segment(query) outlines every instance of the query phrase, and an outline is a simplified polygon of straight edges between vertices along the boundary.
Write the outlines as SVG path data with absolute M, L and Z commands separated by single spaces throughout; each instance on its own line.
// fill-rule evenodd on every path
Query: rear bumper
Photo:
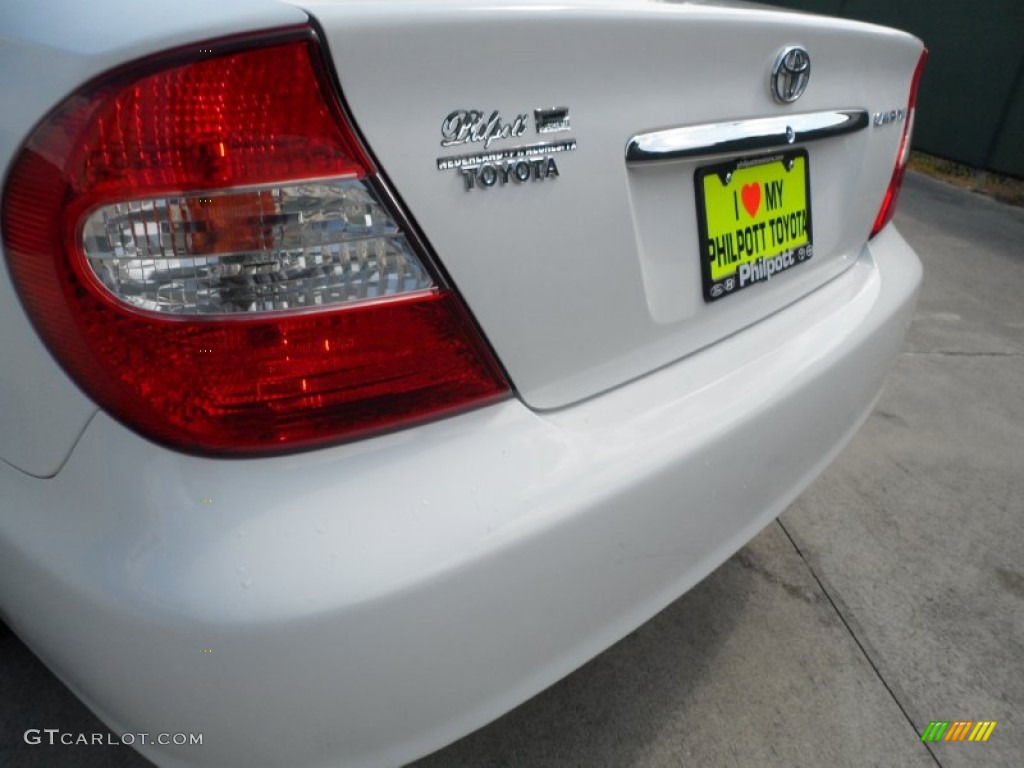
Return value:
M 921 274 L 919 261 L 892 226 L 871 242 L 851 269 L 822 288 L 759 324 L 649 376 L 572 408 L 540 414 L 511 401 L 428 425 L 332 449 L 272 459 L 214 460 L 180 455 L 137 438 L 101 413 L 92 421 L 62 471 L 51 480 L 34 479 L 0 464 L 0 608 L 13 629 L 117 732 L 204 733 L 203 745 L 140 747 L 161 765 L 393 765 L 417 757 L 483 724 L 558 679 L 648 619 L 719 565 L 777 515 L 833 458 L 872 407 L 910 321 Z

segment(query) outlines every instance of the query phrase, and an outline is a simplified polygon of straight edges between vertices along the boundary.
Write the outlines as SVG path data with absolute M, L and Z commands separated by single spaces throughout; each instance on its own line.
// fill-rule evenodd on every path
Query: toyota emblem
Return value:
M 797 100 L 805 91 L 810 75 L 810 58 L 808 53 L 803 47 L 791 46 L 783 49 L 776 58 L 772 71 L 771 80 L 771 88 L 772 94 L 776 100 L 782 103 L 791 103 Z

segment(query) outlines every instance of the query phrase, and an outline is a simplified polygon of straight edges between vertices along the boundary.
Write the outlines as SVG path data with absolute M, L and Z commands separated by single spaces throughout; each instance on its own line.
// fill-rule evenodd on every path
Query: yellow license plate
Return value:
M 813 257 L 808 156 L 806 150 L 795 150 L 782 154 L 741 160 L 697 169 L 695 179 L 704 299 L 711 302 L 771 279 Z

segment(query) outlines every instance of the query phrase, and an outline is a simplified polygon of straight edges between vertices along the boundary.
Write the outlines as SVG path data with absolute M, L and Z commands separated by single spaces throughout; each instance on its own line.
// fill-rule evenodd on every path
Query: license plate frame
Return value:
M 703 293 L 705 302 L 711 303 L 761 283 L 811 259 L 814 253 L 813 242 L 809 156 L 804 148 L 764 155 L 742 158 L 700 167 L 694 171 L 695 194 Z

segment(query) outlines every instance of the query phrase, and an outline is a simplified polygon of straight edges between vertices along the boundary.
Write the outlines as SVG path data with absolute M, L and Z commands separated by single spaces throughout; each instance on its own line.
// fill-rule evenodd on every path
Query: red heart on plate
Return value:
M 742 186 L 741 195 L 743 206 L 751 217 L 755 217 L 760 205 L 761 199 L 761 189 L 759 183 L 756 182 Z

